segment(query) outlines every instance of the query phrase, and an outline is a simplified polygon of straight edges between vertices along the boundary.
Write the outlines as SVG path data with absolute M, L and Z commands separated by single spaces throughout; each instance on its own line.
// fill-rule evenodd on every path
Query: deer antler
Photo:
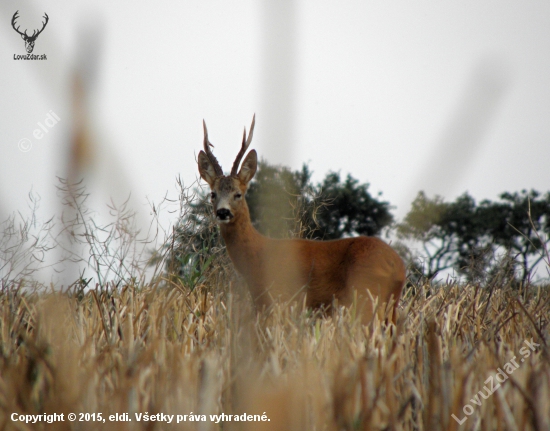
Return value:
M 223 176 L 223 171 L 219 163 L 214 155 L 210 149 L 210 147 L 214 146 L 209 142 L 207 128 L 204 120 L 203 119 L 204 137 L 204 149 L 207 156 L 210 160 L 214 168 L 215 172 L 217 176 Z
M 42 29 L 38 31 L 38 33 L 37 34 L 35 29 L 33 32 L 33 33 L 32 37 L 35 38 L 44 30 L 49 20 L 49 18 L 47 14 L 45 13 L 43 18 L 45 18 L 45 22 L 42 23 L 43 25 Z
M 44 14 L 45 22 L 42 23 L 43 25 L 42 29 L 37 32 L 37 30 L 34 30 L 32 35 L 30 36 L 28 35 L 26 29 L 24 33 L 20 32 L 19 30 L 20 26 L 16 27 L 15 28 L 16 21 L 19 17 L 18 15 L 18 11 L 16 11 L 13 16 L 11 21 L 13 29 L 17 32 L 22 36 L 29 39 L 36 39 L 36 38 L 45 28 L 49 20 L 47 13 Z
M 20 34 L 22 36 L 27 36 L 26 33 L 27 32 L 23 33 L 19 31 L 20 26 L 16 27 L 18 28 L 15 27 L 16 21 L 19 17 L 18 15 L 18 11 L 16 11 L 13 16 L 12 19 L 11 23 L 14 30 Z
M 252 140 L 253 133 L 255 124 L 255 114 L 254 114 L 249 133 L 247 140 L 246 135 L 246 127 L 243 133 L 243 139 L 241 148 L 233 164 L 231 171 L 231 175 L 237 175 L 240 163 Z

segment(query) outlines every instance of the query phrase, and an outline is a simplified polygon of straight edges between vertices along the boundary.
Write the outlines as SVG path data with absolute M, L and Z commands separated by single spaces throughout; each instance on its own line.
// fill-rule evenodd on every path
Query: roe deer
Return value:
M 393 306 L 389 313 L 395 323 L 395 311 L 405 280 L 405 267 L 403 261 L 389 245 L 375 237 L 358 237 L 327 241 L 299 239 L 273 239 L 263 236 L 253 227 L 245 197 L 248 185 L 257 171 L 257 154 L 255 150 L 249 151 L 239 171 L 239 165 L 251 142 L 255 123 L 254 117 L 247 137 L 245 129 L 241 148 L 233 164 L 230 174 L 226 176 L 211 150 L 206 125 L 203 120 L 204 134 L 204 151 L 199 151 L 198 162 L 200 175 L 210 186 L 213 209 L 230 257 L 236 269 L 245 278 L 257 309 L 268 306 L 275 300 L 305 300 L 306 306 L 314 308 L 320 307 L 329 308 L 335 299 L 342 305 L 349 307 L 355 303 L 363 324 L 371 321 L 375 307 L 371 300 L 378 298 L 378 315 L 383 318 L 387 303 Z

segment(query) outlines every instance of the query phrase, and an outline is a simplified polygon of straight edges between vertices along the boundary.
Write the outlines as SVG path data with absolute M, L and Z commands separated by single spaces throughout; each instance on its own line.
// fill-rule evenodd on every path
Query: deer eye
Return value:
M 216 194 L 215 192 L 211 192 L 211 199 L 215 199 L 217 195 Z
M 241 193 L 236 193 L 234 197 L 236 198 L 234 199 L 239 199 L 243 196 L 242 195 Z

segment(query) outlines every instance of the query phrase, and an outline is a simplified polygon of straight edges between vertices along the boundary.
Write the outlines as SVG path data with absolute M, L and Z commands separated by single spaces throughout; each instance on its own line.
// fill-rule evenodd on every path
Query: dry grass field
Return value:
M 398 326 L 386 328 L 377 321 L 363 327 L 354 320 L 353 311 L 341 310 L 332 317 L 319 317 L 298 306 L 280 306 L 259 315 L 252 311 L 239 283 L 222 277 L 191 290 L 166 281 L 141 289 L 130 285 L 86 291 L 50 292 L 6 287 L 0 294 L 0 428 L 10 430 L 50 429 L 187 430 L 550 430 L 550 362 L 547 344 L 549 338 L 550 290 L 534 287 L 519 291 L 504 287 L 486 288 L 455 285 L 408 287 L 400 304 Z M 35 416 L 58 413 L 65 420 L 47 424 L 48 416 Z M 145 421 L 145 415 L 156 415 L 156 421 Z M 69 413 L 76 413 L 76 421 L 68 421 Z
M 156 261 L 157 271 L 145 278 L 146 263 L 133 260 L 131 251 L 137 237 L 132 230 L 132 215 L 122 208 L 113 213 L 114 222 L 101 227 L 83 204 L 87 196 L 83 191 L 65 198 L 70 217 L 64 217 L 61 233 L 69 232 L 71 241 L 66 249 L 74 259 L 78 250 L 88 250 L 88 267 L 97 268 L 95 289 L 83 275 L 69 289 L 40 285 L 33 278 L 36 268 L 32 259 L 66 243 L 57 240 L 50 222 L 32 231 L 36 219 L 4 222 L 0 246 L 2 277 L 0 281 L 0 430 L 297 430 L 430 430 L 550 430 L 550 371 L 549 342 L 550 288 L 540 286 L 512 287 L 507 277 L 494 278 L 489 286 L 409 283 L 399 303 L 397 324 L 387 326 L 376 319 L 366 326 L 360 325 L 353 309 L 336 308 L 332 316 L 322 316 L 297 304 L 281 304 L 257 314 L 245 287 L 236 276 L 220 242 L 207 250 L 209 265 L 186 277 L 167 270 L 177 234 L 162 242 L 164 256 L 147 257 L 148 262 Z M 185 216 L 190 200 L 182 187 L 179 220 L 194 220 Z M 215 233 L 213 221 L 201 228 Z

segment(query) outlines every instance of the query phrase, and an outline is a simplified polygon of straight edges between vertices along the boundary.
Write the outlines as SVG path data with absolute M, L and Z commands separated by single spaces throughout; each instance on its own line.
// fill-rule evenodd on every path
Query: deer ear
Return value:
M 248 154 L 243 162 L 238 174 L 238 177 L 244 184 L 248 184 L 255 174 L 257 169 L 257 154 L 255 150 L 251 150 Z
M 201 178 L 207 182 L 211 188 L 213 187 L 216 177 L 215 169 L 212 163 L 206 154 L 201 150 L 198 157 L 198 163 L 199 171 Z

